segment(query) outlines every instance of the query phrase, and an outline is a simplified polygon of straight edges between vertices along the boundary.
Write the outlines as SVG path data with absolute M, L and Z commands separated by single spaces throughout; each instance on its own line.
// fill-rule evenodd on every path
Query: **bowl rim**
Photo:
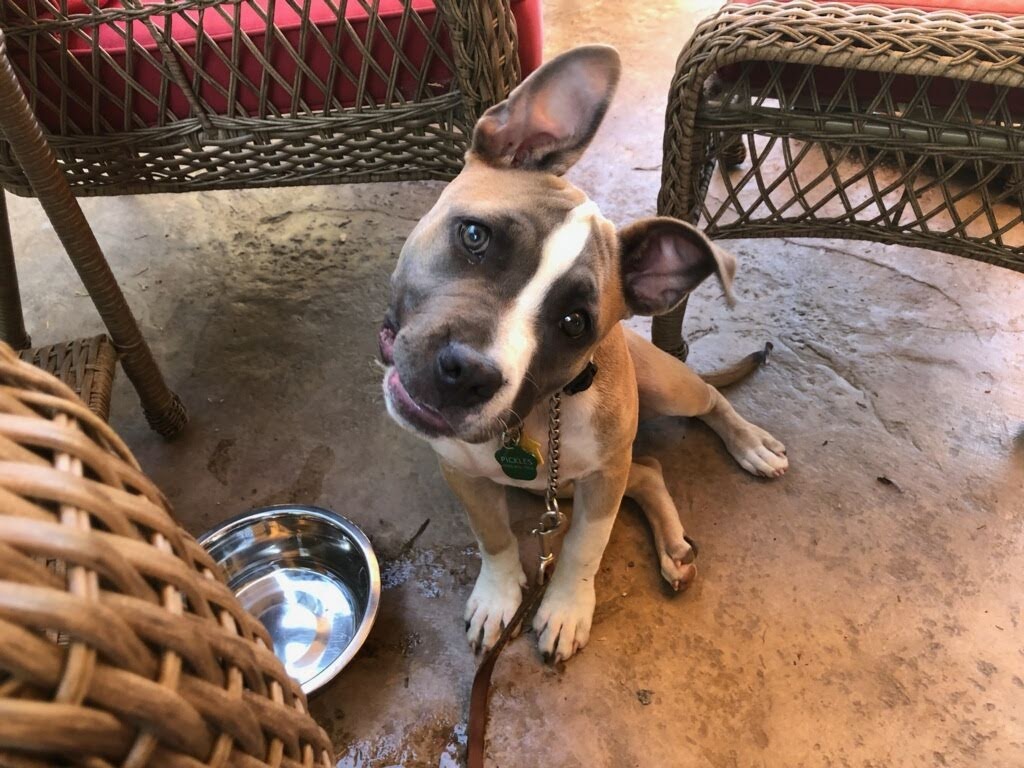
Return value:
M 382 589 L 379 563 L 371 542 L 359 526 L 341 514 L 318 506 L 295 504 L 280 504 L 255 508 L 231 517 L 197 536 L 197 542 L 207 551 L 230 534 L 258 521 L 283 517 L 314 517 L 340 528 L 358 544 L 369 570 L 370 586 L 366 608 L 358 628 L 346 648 L 326 667 L 300 686 L 307 696 L 318 690 L 335 678 L 363 646 L 376 619 Z

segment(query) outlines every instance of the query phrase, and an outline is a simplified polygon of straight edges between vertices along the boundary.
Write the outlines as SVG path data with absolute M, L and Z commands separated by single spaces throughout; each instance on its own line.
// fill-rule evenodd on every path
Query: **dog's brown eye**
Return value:
M 560 319 L 560 327 L 563 332 L 572 339 L 576 339 L 582 336 L 587 329 L 588 323 L 588 319 L 586 313 L 579 311 L 575 311 L 567 314 Z
M 462 244 L 472 258 L 477 261 L 482 260 L 484 254 L 489 244 L 490 238 L 490 231 L 484 226 L 476 222 L 469 221 L 461 223 L 459 233 Z

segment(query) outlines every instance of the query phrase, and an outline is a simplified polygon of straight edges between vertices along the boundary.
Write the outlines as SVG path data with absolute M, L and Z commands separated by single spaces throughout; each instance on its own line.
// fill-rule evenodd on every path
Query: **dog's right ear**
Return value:
M 655 217 L 638 221 L 619 231 L 620 265 L 622 284 L 627 306 L 631 314 L 652 316 L 666 313 L 680 304 L 692 290 L 712 274 L 717 275 L 729 304 L 733 303 L 731 288 L 736 269 L 735 257 L 717 246 L 698 228 L 680 220 L 667 217 Z
M 471 152 L 492 165 L 540 170 L 560 175 L 574 164 L 591 141 L 604 116 L 617 85 L 620 73 L 620 59 L 614 48 L 602 45 L 590 45 L 576 48 L 560 55 L 531 74 L 512 92 L 507 100 L 490 108 L 481 116 L 474 129 Z

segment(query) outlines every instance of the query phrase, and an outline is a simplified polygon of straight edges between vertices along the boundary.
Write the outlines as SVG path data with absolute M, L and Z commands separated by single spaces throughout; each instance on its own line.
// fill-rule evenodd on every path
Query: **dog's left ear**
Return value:
M 614 48 L 602 45 L 590 45 L 573 49 L 556 57 L 534 72 L 512 91 L 508 99 L 488 109 L 475 125 L 472 142 L 472 152 L 492 165 L 540 170 L 560 175 L 573 165 L 591 141 L 604 116 L 619 80 L 620 59 Z
M 657 315 L 666 313 L 682 302 L 691 291 L 712 274 L 717 274 L 729 305 L 734 302 L 731 287 L 736 268 L 735 258 L 717 246 L 694 226 L 673 218 L 657 217 L 638 221 L 619 231 L 620 265 L 623 290 L 631 314 L 646 315 Z

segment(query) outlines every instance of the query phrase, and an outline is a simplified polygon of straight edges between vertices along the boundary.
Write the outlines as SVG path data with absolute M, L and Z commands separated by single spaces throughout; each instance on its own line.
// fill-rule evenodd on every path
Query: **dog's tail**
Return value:
M 763 349 L 748 355 L 732 366 L 722 370 L 700 375 L 705 382 L 716 388 L 725 388 L 741 380 L 763 365 L 767 365 L 773 346 L 771 342 L 767 342 Z

